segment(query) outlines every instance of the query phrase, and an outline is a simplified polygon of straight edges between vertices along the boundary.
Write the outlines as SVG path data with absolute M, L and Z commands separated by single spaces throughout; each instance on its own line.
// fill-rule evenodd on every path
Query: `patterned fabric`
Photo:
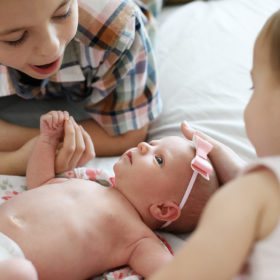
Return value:
M 25 177 L 18 176 L 0 175 L 0 205 L 6 201 L 19 194 L 22 192 L 27 190 L 26 181 Z
M 75 168 L 72 170 L 65 172 L 62 176 L 62 177 L 71 178 L 76 178 L 94 181 L 106 187 L 115 187 L 115 177 L 111 175 L 104 170 L 99 168 L 79 167 L 80 168 Z
M 161 111 L 161 103 L 157 86 L 157 77 L 154 53 L 150 37 L 154 34 L 155 23 L 153 15 L 148 9 L 149 7 L 156 15 L 161 7 L 161 0 L 145 0 L 145 4 L 137 0 L 80 0 L 79 5 L 79 23 L 77 33 L 66 49 L 60 70 L 54 75 L 49 78 L 36 83 L 25 75 L 13 69 L 0 64 L 0 96 L 16 94 L 26 99 L 33 98 L 54 98 L 58 96 L 66 96 L 69 101 L 80 101 L 86 99 L 85 109 L 93 119 L 111 135 L 119 135 L 131 130 L 139 129 L 157 117 Z
M 143 277 L 139 275 L 135 272 L 128 266 L 125 266 L 125 267 L 111 271 L 106 272 L 103 274 L 99 276 L 91 278 L 91 280 L 144 280 L 144 277 Z

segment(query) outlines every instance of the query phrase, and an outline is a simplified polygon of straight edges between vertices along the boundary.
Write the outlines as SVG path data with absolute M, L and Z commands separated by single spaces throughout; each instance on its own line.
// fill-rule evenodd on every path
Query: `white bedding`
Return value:
M 257 34 L 267 18 L 280 7 L 280 0 L 213 0 L 208 2 L 197 1 L 184 5 L 164 8 L 159 20 L 160 24 L 159 30 L 158 59 L 160 90 L 163 99 L 164 111 L 160 118 L 152 123 L 149 133 L 149 139 L 156 139 L 168 135 L 180 135 L 180 122 L 185 119 L 194 127 L 218 139 L 231 147 L 245 159 L 250 160 L 256 156 L 245 134 L 243 119 L 243 110 L 251 93 L 250 69 L 252 62 L 253 44 Z M 15 194 L 25 190 L 25 177 L 0 175 L 0 197 L 17 195 Z M 112 167 L 117 158 L 96 158 L 90 162 L 88 166 L 101 167 L 112 173 Z M 164 235 L 175 251 L 181 246 L 184 236 L 169 234 Z

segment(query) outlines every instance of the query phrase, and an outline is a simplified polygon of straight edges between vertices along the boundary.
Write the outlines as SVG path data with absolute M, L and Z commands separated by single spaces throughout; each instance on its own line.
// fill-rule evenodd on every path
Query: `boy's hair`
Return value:
M 264 26 L 261 32 L 261 36 L 265 36 L 262 38 L 270 40 L 269 41 L 270 45 L 270 60 L 272 67 L 272 69 L 278 73 L 280 73 L 280 10 L 279 10 L 273 14 L 267 21 Z
M 202 211 L 206 204 L 208 200 L 212 195 L 219 187 L 218 179 L 214 169 L 210 176 L 210 180 L 207 180 L 200 175 L 198 175 L 189 197 L 185 205 L 181 211 L 181 214 L 178 220 L 174 221 L 168 228 L 168 231 L 172 231 L 177 233 L 184 232 L 190 232 L 194 230 L 197 225 L 199 219 L 201 215 Z

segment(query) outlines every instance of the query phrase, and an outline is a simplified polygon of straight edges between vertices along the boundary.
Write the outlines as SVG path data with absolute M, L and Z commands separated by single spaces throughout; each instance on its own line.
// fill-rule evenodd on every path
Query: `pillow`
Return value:
M 175 7 L 165 7 L 160 17 L 158 56 L 160 91 L 163 101 L 163 114 L 150 125 L 149 139 L 155 139 L 170 135 L 182 135 L 180 131 L 180 124 L 184 119 L 195 128 L 206 133 L 234 149 L 240 156 L 246 160 L 255 158 L 255 151 L 246 136 L 243 119 L 243 112 L 251 93 L 250 71 L 252 63 L 253 47 L 255 39 L 259 31 L 269 16 L 280 7 L 279 0 L 222 0 L 206 2 L 198 1 Z

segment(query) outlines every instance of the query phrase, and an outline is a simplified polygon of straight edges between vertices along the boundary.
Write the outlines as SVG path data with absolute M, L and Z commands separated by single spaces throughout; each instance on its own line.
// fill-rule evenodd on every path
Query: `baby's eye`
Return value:
M 158 164 L 161 165 L 163 164 L 163 158 L 159 156 L 156 156 L 155 158 Z

